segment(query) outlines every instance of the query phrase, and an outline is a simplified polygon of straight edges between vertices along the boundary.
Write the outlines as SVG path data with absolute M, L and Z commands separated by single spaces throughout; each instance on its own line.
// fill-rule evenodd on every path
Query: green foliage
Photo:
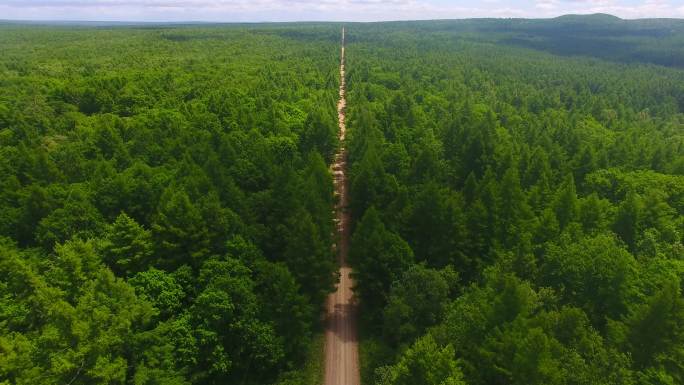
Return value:
M 365 382 L 427 384 L 445 383 L 448 374 L 432 377 L 420 374 L 427 366 L 436 373 L 449 373 L 428 364 L 457 361 L 467 384 L 673 384 L 681 382 L 683 356 L 680 348 L 682 257 L 684 177 L 682 173 L 684 108 L 682 88 L 684 75 L 677 60 L 684 27 L 680 20 L 625 21 L 602 14 L 542 20 L 462 20 L 355 25 L 348 28 L 347 65 L 347 115 L 351 171 L 351 209 L 356 223 L 350 254 L 364 323 L 362 367 Z M 410 259 L 390 258 L 391 237 L 400 236 Z M 459 279 L 431 269 L 452 265 Z
M 460 265 L 467 261 L 464 254 L 466 234 L 466 228 L 463 199 L 459 195 L 444 189 L 440 189 L 436 184 L 423 187 L 412 200 L 414 204 L 407 209 L 403 233 L 405 238 L 410 242 L 418 260 L 426 261 L 431 265 L 441 267 L 451 264 Z
M 161 258 L 161 265 L 169 268 L 173 268 L 184 262 L 188 256 L 193 266 L 197 266 L 202 259 L 208 255 L 209 238 L 208 230 L 199 210 L 190 200 L 189 196 L 183 191 L 174 191 L 169 189 L 161 198 L 157 216 L 153 221 L 152 229 L 156 252 Z
M 152 240 L 150 232 L 146 230 L 135 221 L 124 213 L 121 213 L 112 225 L 108 233 L 102 249 L 104 260 L 113 271 L 121 275 L 129 276 L 149 265 L 153 250 Z
M 640 368 L 667 368 L 667 373 L 677 382 L 684 379 L 684 367 L 679 360 L 683 355 L 682 346 L 684 339 L 684 302 L 678 282 L 667 282 L 661 290 L 635 309 L 626 321 L 627 334 L 626 341 L 636 366 Z
M 3 247 L 1 268 L 3 277 L 9 277 L 2 280 L 3 296 L 11 295 L 19 307 L 10 313 L 4 312 L 2 321 L 3 377 L 15 383 L 28 383 L 33 380 L 42 383 L 57 383 L 73 381 L 80 383 L 124 383 L 128 372 L 129 352 L 129 342 L 136 338 L 137 331 L 149 324 L 153 311 L 151 304 L 136 297 L 134 290 L 122 280 L 116 277 L 99 263 L 91 245 L 77 241 L 58 247 L 55 264 L 42 274 L 33 267 L 27 255 L 22 255 L 10 248 Z M 21 284 L 17 279 L 25 280 Z
M 307 348 L 304 367 L 299 370 L 285 372 L 278 380 L 275 384 L 279 385 L 309 385 L 320 384 L 323 380 L 325 361 L 320 358 L 324 355 L 325 340 L 324 335 L 321 334 L 315 337 Z
M 454 358 L 454 352 L 452 346 L 441 347 L 437 345 L 430 335 L 416 341 L 401 357 L 395 366 L 379 368 L 377 384 L 390 385 L 432 384 L 445 385 L 465 385 L 462 374 L 457 362 Z
M 183 289 L 176 281 L 172 275 L 160 270 L 151 267 L 149 270 L 138 273 L 127 282 L 135 289 L 137 295 L 142 298 L 153 304 L 160 313 L 162 317 L 167 318 L 179 312 L 183 304 L 185 296 Z
M 334 261 L 329 243 L 325 242 L 327 238 L 322 236 L 309 213 L 303 210 L 295 211 L 285 223 L 282 236 L 287 244 L 283 252 L 283 256 L 290 270 L 297 281 L 312 298 L 315 303 L 322 303 L 328 293 L 332 291 L 336 278 L 334 271 Z
M 69 192 L 63 207 L 54 210 L 40 221 L 36 230 L 36 240 L 48 250 L 52 249 L 55 244 L 63 242 L 75 237 L 82 239 L 92 238 L 101 234 L 103 227 L 103 221 L 100 214 L 85 195 L 85 192 L 78 188 L 73 189 L 75 190 Z
M 421 265 L 414 265 L 404 273 L 402 277 L 393 283 L 389 293 L 388 303 L 383 312 L 383 329 L 387 335 L 387 339 L 396 345 L 412 341 L 425 332 L 427 328 L 436 325 L 442 317 L 449 298 L 449 284 L 447 280 L 455 277 L 425 267 Z
M 337 97 L 339 33 L 337 25 L 313 25 L 134 28 L 96 28 L 0 26 L 0 237 L 0 384 L 164 384 L 273 383 L 284 373 L 298 373 L 305 360 L 312 361 L 310 349 L 325 297 L 334 285 L 336 268 L 332 254 L 333 208 L 332 176 L 326 164 L 338 146 L 335 102 Z
M 380 218 L 376 209 L 372 206 L 366 212 L 354 232 L 352 239 L 352 246 L 349 253 L 349 260 L 356 268 L 353 274 L 356 283 L 355 290 L 364 301 L 364 305 L 370 309 L 382 308 L 387 302 L 385 295 L 389 290 L 392 283 L 400 278 L 404 272 L 408 269 L 413 261 L 413 254 L 407 243 L 398 235 L 386 229 Z
M 93 28 L 0 26 L 0 282 L 0 382 L 10 384 L 298 384 L 319 382 L 320 366 L 311 364 L 322 351 L 314 344 L 322 306 L 335 281 L 333 180 L 327 164 L 340 144 L 348 148 L 352 243 L 350 256 L 363 323 L 361 351 L 364 381 L 382 384 L 547 384 L 679 384 L 684 382 L 683 239 L 684 229 L 684 74 L 681 69 L 683 24 L 676 20 L 620 20 L 603 14 L 540 20 L 472 20 L 347 25 L 347 142 L 338 144 L 335 103 L 338 89 L 339 24 Z
M 228 258 L 227 260 L 209 260 L 202 265 L 198 282 L 200 286 L 195 302 L 189 312 L 190 322 L 193 327 L 193 333 L 197 340 L 197 365 L 194 376 L 208 383 L 214 383 L 242 378 L 251 370 L 262 375 L 269 372 L 282 358 L 283 352 L 282 340 L 276 335 L 272 324 L 258 319 L 258 303 L 249 269 L 235 259 Z
M 592 320 L 597 327 L 604 324 L 605 318 L 618 319 L 627 312 L 628 305 L 636 300 L 637 294 L 637 270 L 638 266 L 633 256 L 617 244 L 613 238 L 609 236 L 601 235 L 596 237 L 583 239 L 578 242 L 560 246 L 550 245 L 544 256 L 545 261 L 540 280 L 541 285 L 556 289 L 561 298 L 569 303 L 582 308 L 589 314 L 593 315 Z

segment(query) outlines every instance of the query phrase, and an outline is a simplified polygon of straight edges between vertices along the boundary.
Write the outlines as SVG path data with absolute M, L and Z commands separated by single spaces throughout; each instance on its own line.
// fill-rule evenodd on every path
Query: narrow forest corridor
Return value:
M 325 385 L 359 385 L 360 381 L 358 358 L 358 342 L 356 330 L 356 305 L 353 301 L 352 289 L 353 283 L 350 276 L 351 270 L 346 261 L 349 243 L 349 226 L 350 220 L 347 208 L 348 201 L 347 154 L 344 142 L 346 129 L 345 124 L 346 91 L 345 80 L 345 30 L 343 27 L 340 68 L 340 83 L 338 108 L 340 148 L 335 156 L 332 167 L 334 178 L 335 191 L 338 198 L 336 206 L 337 240 L 336 248 L 340 270 L 340 280 L 335 292 L 330 295 L 327 302 L 327 315 L 325 361 Z

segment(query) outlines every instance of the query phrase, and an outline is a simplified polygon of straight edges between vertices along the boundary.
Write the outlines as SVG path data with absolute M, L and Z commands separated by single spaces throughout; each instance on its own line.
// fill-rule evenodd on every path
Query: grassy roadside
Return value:
M 325 342 L 325 334 L 321 332 L 313 337 L 307 353 L 306 359 L 302 368 L 284 373 L 276 383 L 275 385 L 321 385 L 323 382 L 325 356 L 324 352 Z
M 361 382 L 362 385 L 372 385 L 376 382 L 375 371 L 378 367 L 390 364 L 394 356 L 391 349 L 390 349 L 377 338 L 369 335 L 361 335 L 359 343 L 359 359 Z

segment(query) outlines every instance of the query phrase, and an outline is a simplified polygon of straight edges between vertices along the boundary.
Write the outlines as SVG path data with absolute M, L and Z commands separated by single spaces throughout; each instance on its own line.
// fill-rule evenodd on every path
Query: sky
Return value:
M 452 19 L 478 17 L 495 17 L 499 18 L 518 17 L 553 17 L 565 14 L 609 13 L 626 19 L 658 17 L 684 18 L 684 0 L 461 0 L 136 0 L 0 0 L 0 19 L 27 20 L 154 21 L 256 22 L 263 21 L 370 21 L 434 19 Z

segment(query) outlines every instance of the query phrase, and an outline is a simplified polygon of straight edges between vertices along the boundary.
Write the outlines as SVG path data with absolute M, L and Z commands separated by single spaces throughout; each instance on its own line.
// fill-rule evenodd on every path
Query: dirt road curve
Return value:
M 325 385 L 359 385 L 360 381 L 358 357 L 358 344 L 356 326 L 356 305 L 353 301 L 352 290 L 353 282 L 350 276 L 351 270 L 346 264 L 349 242 L 349 228 L 350 218 L 347 210 L 348 196 L 347 166 L 346 168 L 347 152 L 344 146 L 345 132 L 345 109 L 346 105 L 345 94 L 345 32 L 343 27 L 342 34 L 342 41 L 340 71 L 341 80 L 340 84 L 338 108 L 339 126 L 339 138 L 342 143 L 332 166 L 335 186 L 335 190 L 339 198 L 336 208 L 336 215 L 338 238 L 336 246 L 340 268 L 340 281 L 335 292 L 328 297 L 327 306 L 327 314 L 325 372 Z

